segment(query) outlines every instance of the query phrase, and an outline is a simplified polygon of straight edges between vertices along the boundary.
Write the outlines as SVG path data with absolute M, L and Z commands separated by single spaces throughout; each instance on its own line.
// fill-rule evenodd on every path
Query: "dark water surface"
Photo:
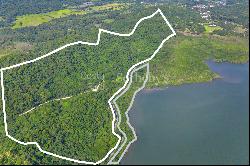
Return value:
M 162 90 L 148 91 L 144 90 L 137 95 L 133 108 L 130 112 L 130 120 L 136 131 L 138 139 L 130 148 L 128 152 L 124 157 L 121 164 L 249 164 L 249 118 L 249 64 L 242 64 L 238 65 L 226 63 L 220 64 L 209 62 L 208 63 L 212 70 L 220 74 L 223 78 L 207 83 L 183 85 L 178 87 L 170 87 Z

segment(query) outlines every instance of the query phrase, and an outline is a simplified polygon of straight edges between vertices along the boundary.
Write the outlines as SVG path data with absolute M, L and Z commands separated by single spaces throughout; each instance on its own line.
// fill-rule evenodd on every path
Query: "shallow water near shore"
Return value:
M 138 93 L 133 106 L 129 113 L 131 123 L 134 127 L 138 136 L 138 140 L 131 146 L 120 164 L 248 164 L 249 162 L 249 73 L 249 63 L 243 64 L 215 63 L 209 60 L 208 64 L 213 71 L 221 75 L 223 77 L 207 83 L 190 84 L 158 90 L 147 91 L 145 90 Z

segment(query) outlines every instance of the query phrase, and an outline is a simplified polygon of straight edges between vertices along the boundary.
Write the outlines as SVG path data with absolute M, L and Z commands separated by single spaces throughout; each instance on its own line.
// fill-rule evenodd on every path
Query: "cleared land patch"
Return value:
M 215 26 L 207 25 L 205 23 L 204 27 L 205 29 L 205 33 L 211 33 L 217 30 L 223 30 L 223 28 L 219 26 Z
M 237 33 L 244 33 L 248 30 L 242 26 L 238 25 L 234 28 L 234 31 Z
M 65 17 L 71 15 L 82 15 L 88 13 L 84 11 L 78 11 L 70 9 L 62 9 L 64 10 L 60 10 L 46 13 L 37 14 L 33 14 L 21 16 L 17 16 L 16 19 L 16 20 L 12 28 L 14 29 L 19 28 L 33 26 L 37 26 L 41 24 L 46 23 L 54 19 L 59 18 Z
M 1 58 L 5 56 L 12 55 L 21 55 L 25 53 L 26 53 L 34 47 L 29 43 L 21 42 L 17 42 L 12 45 L 7 46 L 2 48 L 0 48 L 0 58 Z
M 128 5 L 117 3 L 110 3 L 112 4 L 107 4 L 99 6 L 96 6 L 90 7 L 90 9 L 96 11 L 111 10 L 120 10 L 126 7 Z
M 96 6 L 90 7 L 84 10 L 68 9 L 64 9 L 50 12 L 46 13 L 36 14 L 32 14 L 20 16 L 17 16 L 15 21 L 12 27 L 14 29 L 20 28 L 33 26 L 37 26 L 41 24 L 46 23 L 54 19 L 56 19 L 69 16 L 72 15 L 82 15 L 94 12 L 109 10 L 119 10 L 123 9 L 128 5 L 116 3 L 110 3 L 112 4 L 107 4 L 99 6 Z

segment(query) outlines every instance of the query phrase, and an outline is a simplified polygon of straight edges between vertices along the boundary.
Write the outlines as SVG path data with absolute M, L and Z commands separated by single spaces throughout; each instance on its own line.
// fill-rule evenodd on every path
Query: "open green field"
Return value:
M 125 4 L 115 3 L 110 3 L 112 4 L 107 4 L 99 6 L 94 6 L 89 9 L 96 11 L 111 10 L 120 10 L 126 7 L 126 5 Z
M 54 11 L 46 13 L 36 14 L 31 14 L 27 15 L 19 16 L 16 17 L 16 20 L 12 27 L 14 29 L 20 28 L 33 26 L 37 26 L 41 24 L 46 23 L 54 19 L 70 16 L 68 15 L 83 15 L 89 13 L 101 11 L 112 10 L 120 10 L 126 7 L 128 5 L 116 3 L 110 3 L 112 4 L 107 4 L 99 6 L 94 6 L 87 9 L 89 10 L 84 11 L 82 10 L 66 9 Z M 1 17 L 0 20 L 1 22 Z
M 217 30 L 222 30 L 223 28 L 219 26 L 214 26 L 204 25 L 205 31 L 205 33 L 211 33 Z
M 20 16 L 17 17 L 15 22 L 12 28 L 15 29 L 25 27 L 33 26 L 37 26 L 41 24 L 46 23 L 54 19 L 59 18 L 65 17 L 71 15 L 82 15 L 87 13 L 84 11 L 77 11 L 69 9 L 62 9 L 64 10 L 60 10 L 46 13 L 38 14 L 32 14 L 28 15 Z

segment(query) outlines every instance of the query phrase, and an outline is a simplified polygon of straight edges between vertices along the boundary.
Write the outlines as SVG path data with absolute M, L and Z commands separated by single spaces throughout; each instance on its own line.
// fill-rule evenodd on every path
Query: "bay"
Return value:
M 129 113 L 131 123 L 134 127 L 138 136 L 138 140 L 131 146 L 120 164 L 249 164 L 249 67 L 249 63 L 245 64 L 216 63 L 209 60 L 208 64 L 211 69 L 223 77 L 207 83 L 187 84 L 179 86 L 168 87 L 161 90 L 144 90 L 138 93 L 132 108 Z

